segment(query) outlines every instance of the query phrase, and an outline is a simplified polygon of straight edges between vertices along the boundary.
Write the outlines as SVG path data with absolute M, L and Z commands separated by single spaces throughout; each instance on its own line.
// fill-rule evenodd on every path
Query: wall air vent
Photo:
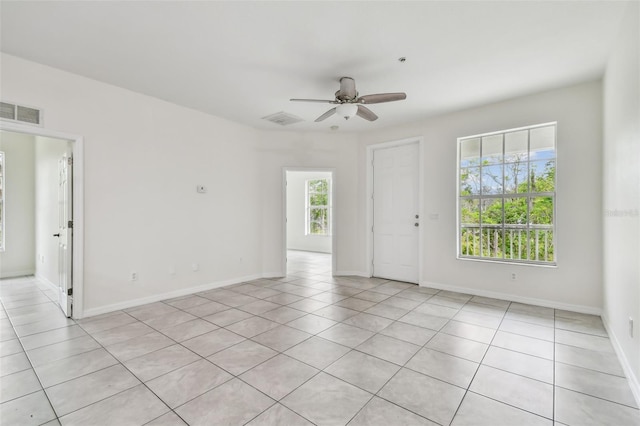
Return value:
M 0 118 L 10 120 L 15 120 L 16 118 L 16 107 L 15 105 L 3 102 L 0 102 Z
M 282 126 L 285 126 L 299 122 L 304 121 L 303 119 L 294 115 L 282 111 L 280 112 L 263 117 L 261 118 L 266 120 Z
M 35 108 L 4 102 L 0 102 L 0 118 L 2 119 L 16 122 L 42 126 L 42 114 L 41 110 Z

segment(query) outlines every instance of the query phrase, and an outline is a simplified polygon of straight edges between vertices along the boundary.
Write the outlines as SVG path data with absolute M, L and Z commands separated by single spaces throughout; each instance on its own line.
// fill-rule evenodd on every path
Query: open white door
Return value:
M 387 148 L 374 149 L 373 154 L 373 276 L 418 284 L 419 267 L 418 263 L 419 243 L 419 173 L 418 169 L 419 153 L 418 142 Z
M 72 168 L 73 162 L 70 154 L 65 154 L 59 161 L 58 203 L 59 213 L 59 227 L 58 234 L 53 235 L 59 237 L 58 254 L 59 296 L 59 303 L 61 308 L 67 317 L 71 317 L 72 313 L 72 240 L 73 236 L 72 181 Z

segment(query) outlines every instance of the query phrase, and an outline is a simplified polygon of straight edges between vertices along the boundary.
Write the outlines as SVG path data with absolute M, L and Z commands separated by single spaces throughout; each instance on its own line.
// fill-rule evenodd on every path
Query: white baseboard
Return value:
M 602 316 L 602 309 L 588 306 L 570 304 L 542 299 L 519 296 L 511 294 L 496 292 L 481 290 L 473 288 L 423 281 L 419 286 L 429 287 L 442 290 L 446 290 L 478 296 L 486 297 L 540 306 L 594 315 Z
M 115 311 L 134 307 L 165 300 L 188 295 L 210 290 L 229 285 L 250 281 L 261 278 L 268 278 L 263 274 L 256 274 L 248 276 L 219 281 L 194 287 L 190 287 L 146 297 L 130 300 L 108 305 L 84 310 L 79 316 L 74 315 L 74 319 L 78 319 L 90 317 Z
M 620 362 L 632 392 L 638 405 L 640 406 L 640 382 L 634 373 L 624 351 L 623 350 L 616 335 L 610 327 L 604 314 L 602 318 L 605 328 L 606 329 L 613 347 Z
M 287 251 L 296 251 L 313 253 L 328 254 L 332 254 L 332 251 L 312 250 L 313 249 L 299 248 L 288 248 Z
M 59 287 L 47 278 L 40 274 L 36 273 L 35 276 L 38 280 L 48 285 L 53 290 L 57 292 L 59 291 Z
M 281 278 L 286 276 L 286 274 L 284 274 L 281 272 L 270 272 L 268 273 L 263 273 L 261 277 L 262 278 L 268 279 L 273 278 Z
M 29 270 L 24 270 L 12 271 L 8 272 L 4 271 L 0 274 L 0 278 L 14 278 L 28 276 L 35 276 L 35 272 L 34 268 Z
M 335 271 L 333 276 L 356 276 L 365 277 L 367 278 L 371 276 L 365 272 L 359 271 Z

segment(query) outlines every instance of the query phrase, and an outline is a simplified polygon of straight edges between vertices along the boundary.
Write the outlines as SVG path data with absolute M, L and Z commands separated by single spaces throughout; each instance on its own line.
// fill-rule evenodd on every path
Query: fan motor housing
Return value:
M 356 91 L 354 78 L 348 77 L 342 77 L 340 80 L 340 90 L 336 92 L 335 96 L 337 100 L 342 101 L 350 101 L 355 100 L 358 96 L 358 92 Z

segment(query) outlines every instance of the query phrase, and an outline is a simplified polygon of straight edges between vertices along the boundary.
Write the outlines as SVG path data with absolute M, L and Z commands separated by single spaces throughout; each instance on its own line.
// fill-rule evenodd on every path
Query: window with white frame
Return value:
M 330 223 L 331 207 L 331 179 L 312 179 L 306 181 L 306 235 L 312 235 L 327 236 L 331 235 Z
M 5 166 L 4 159 L 5 157 L 4 152 L 0 152 L 0 252 L 5 250 L 5 201 L 4 195 L 5 191 Z
M 458 257 L 487 260 L 550 265 L 556 265 L 555 224 L 556 184 L 556 122 L 458 139 Z

